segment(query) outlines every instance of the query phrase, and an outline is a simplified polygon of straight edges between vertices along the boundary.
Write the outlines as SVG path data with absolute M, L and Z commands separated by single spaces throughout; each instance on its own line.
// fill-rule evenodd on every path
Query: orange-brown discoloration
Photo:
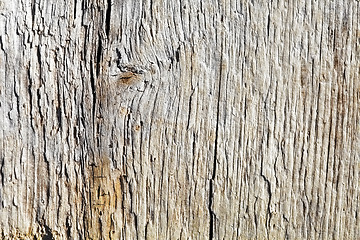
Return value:
M 125 72 L 120 75 L 119 82 L 121 84 L 127 85 L 131 85 L 135 83 L 139 80 L 139 76 L 136 74 L 132 72 L 128 71 L 129 72 Z
M 130 113 L 129 109 L 124 107 L 121 107 L 120 110 L 120 114 L 122 115 L 126 115 Z
M 91 168 L 90 191 L 91 206 L 88 215 L 88 231 L 90 239 L 109 239 L 115 236 L 109 236 L 114 233 L 117 223 L 112 220 L 112 217 L 121 205 L 123 188 L 119 180 L 120 173 L 110 168 L 111 163 L 109 157 L 101 157 L 98 165 Z

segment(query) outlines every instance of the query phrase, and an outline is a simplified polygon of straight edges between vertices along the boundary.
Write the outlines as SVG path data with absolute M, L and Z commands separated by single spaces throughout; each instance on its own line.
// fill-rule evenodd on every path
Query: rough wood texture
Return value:
M 66 239 L 359 239 L 360 233 L 360 109 L 360 3 L 355 0 L 324 1 L 318 0 L 265 1 L 227 0 L 68 0 L 0 0 L 0 89 L 1 93 L 0 180 L 0 238 L 5 239 L 21 238 Z

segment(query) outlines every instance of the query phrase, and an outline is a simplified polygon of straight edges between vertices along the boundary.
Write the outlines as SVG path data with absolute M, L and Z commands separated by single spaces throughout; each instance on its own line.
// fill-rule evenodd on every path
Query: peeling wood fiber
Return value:
M 314 0 L 273 1 L 227 0 L 121 0 L 0 0 L 0 239 L 359 239 L 360 233 L 360 15 L 360 2 L 355 0 L 324 1 Z

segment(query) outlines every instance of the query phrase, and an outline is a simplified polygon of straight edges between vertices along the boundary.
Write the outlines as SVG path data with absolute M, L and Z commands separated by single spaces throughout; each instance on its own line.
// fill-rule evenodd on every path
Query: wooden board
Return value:
M 360 234 L 360 187 L 359 182 L 360 160 L 360 4 L 357 0 L 328 1 L 308 0 L 303 1 L 187 0 L 176 1 L 156 0 L 71 0 L 67 1 L 41 0 L 0 0 L 0 130 L 0 235 L 2 239 L 281 239 L 358 239 Z

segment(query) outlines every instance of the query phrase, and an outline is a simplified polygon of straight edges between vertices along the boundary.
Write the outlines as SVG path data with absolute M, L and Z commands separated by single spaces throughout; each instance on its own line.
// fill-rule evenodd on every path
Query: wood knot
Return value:
M 127 85 L 131 85 L 135 83 L 139 80 L 139 78 L 138 74 L 135 73 L 130 71 L 128 71 L 120 74 L 119 83 L 122 84 Z

